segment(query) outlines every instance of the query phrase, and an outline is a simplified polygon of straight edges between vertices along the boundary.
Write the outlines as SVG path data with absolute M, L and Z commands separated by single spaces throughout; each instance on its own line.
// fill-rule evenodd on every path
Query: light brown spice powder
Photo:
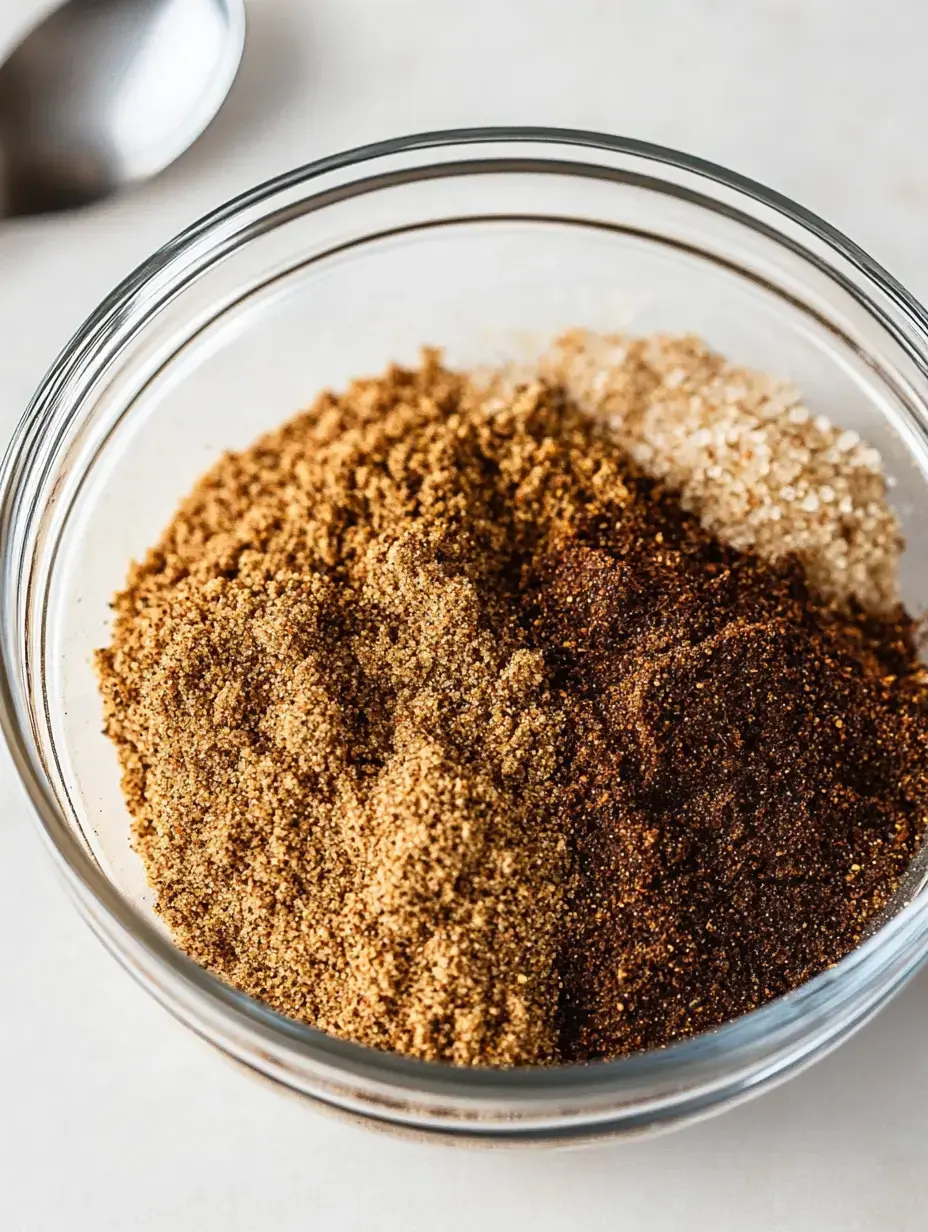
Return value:
M 117 600 L 113 645 L 98 656 L 109 732 L 119 746 L 138 847 L 163 914 L 179 942 L 199 962 L 276 1008 L 343 1037 L 429 1059 L 504 1064 L 550 1058 L 554 1049 L 555 942 L 567 872 L 566 840 L 555 813 L 551 788 L 560 718 L 546 687 L 541 654 L 527 645 L 514 602 L 521 560 L 549 524 L 608 478 L 551 434 L 561 403 L 539 387 L 522 394 L 508 414 L 489 416 L 468 405 L 466 385 L 430 358 L 422 370 L 354 384 L 343 397 L 322 396 L 313 409 L 240 455 L 229 455 L 201 482 Z

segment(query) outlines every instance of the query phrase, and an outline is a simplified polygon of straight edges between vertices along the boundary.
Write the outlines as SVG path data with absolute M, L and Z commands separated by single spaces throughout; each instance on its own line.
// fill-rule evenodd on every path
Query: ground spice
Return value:
M 773 567 L 719 544 L 658 497 L 663 507 L 648 528 L 605 516 L 555 552 L 538 592 L 537 641 L 551 647 L 552 680 L 564 707 L 563 798 L 577 864 L 559 967 L 564 982 L 559 1011 L 559 1047 L 574 1060 L 614 1056 L 671 1042 L 730 1020 L 801 984 L 848 953 L 891 897 L 923 832 L 928 796 L 928 717 L 907 621 L 868 626 L 815 604 L 795 560 Z
M 208 969 L 280 1011 L 362 1044 L 460 1064 L 514 1065 L 609 1056 L 670 1041 L 757 1005 L 838 959 L 887 900 L 916 845 L 928 801 L 928 728 L 908 625 L 833 610 L 810 592 L 795 560 L 773 567 L 716 540 L 668 493 L 638 471 L 611 434 L 544 382 L 491 398 L 427 354 L 421 368 L 354 383 L 240 454 L 227 456 L 201 481 L 116 600 L 112 645 L 97 656 L 108 732 L 118 747 L 137 848 L 177 943 Z
M 462 407 L 464 384 L 430 359 L 420 372 L 391 371 L 383 380 L 357 382 L 341 399 L 324 395 L 311 411 L 240 455 L 229 455 L 201 482 L 117 601 L 113 645 L 99 656 L 109 732 L 119 745 L 138 846 L 163 914 L 178 941 L 196 960 L 276 1009 L 358 1042 L 433 1059 L 500 1064 L 547 1059 L 554 1049 L 555 957 L 568 850 L 550 798 L 560 720 L 547 689 L 542 655 L 527 643 L 515 598 L 520 546 L 536 535 L 535 516 L 558 493 L 538 494 L 524 515 L 518 502 L 519 475 L 543 477 L 548 433 L 557 409 L 538 393 L 493 421 Z

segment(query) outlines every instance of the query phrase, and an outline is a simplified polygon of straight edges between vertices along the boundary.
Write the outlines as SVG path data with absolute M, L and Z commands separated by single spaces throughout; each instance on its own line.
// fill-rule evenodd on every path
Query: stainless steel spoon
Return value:
M 245 30 L 244 0 L 69 0 L 22 40 L 0 69 L 0 218 L 56 211 L 90 203 L 163 169 L 181 154 L 209 124 L 229 90 L 241 58 Z

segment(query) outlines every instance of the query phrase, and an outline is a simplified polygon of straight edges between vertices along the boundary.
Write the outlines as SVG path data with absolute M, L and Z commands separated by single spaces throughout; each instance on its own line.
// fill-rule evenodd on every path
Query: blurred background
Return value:
M 70 912 L 31 826 L 8 766 L 2 763 L 0 790 L 0 1229 L 21 1232 L 73 1229 L 373 1229 L 590 1228 L 901 1232 L 926 1226 L 920 1185 L 928 1155 L 928 975 L 916 980 L 885 1014 L 839 1053 L 787 1087 L 717 1121 L 662 1140 L 560 1155 L 460 1152 L 384 1139 L 322 1117 L 250 1082 L 169 1020 L 108 958 Z M 591 128 L 663 143 L 727 165 L 794 198 L 844 230 L 921 298 L 928 299 L 927 6 L 917 0 L 314 0 L 249 0 L 245 56 L 227 102 L 203 137 L 161 176 L 87 211 L 0 223 L 0 434 L 5 440 L 48 364 L 101 296 L 170 235 L 241 190 L 289 167 L 349 146 L 410 132 L 461 125 L 541 124 Z M 0 0 L 0 56 L 54 4 Z

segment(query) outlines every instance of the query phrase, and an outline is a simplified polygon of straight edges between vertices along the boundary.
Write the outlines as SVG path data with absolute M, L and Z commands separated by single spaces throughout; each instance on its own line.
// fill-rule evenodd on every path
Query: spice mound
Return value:
M 795 552 L 762 557 L 722 539 L 633 459 L 619 433 L 580 407 L 551 377 L 490 392 L 425 352 L 421 367 L 355 382 L 207 473 L 116 599 L 112 644 L 96 656 L 108 733 L 117 745 L 136 844 L 162 915 L 180 947 L 217 975 L 284 1014 L 364 1045 L 462 1065 L 548 1064 L 622 1055 L 711 1028 L 798 985 L 853 949 L 893 895 L 918 843 L 928 802 L 928 713 L 909 620 L 900 609 L 820 592 Z

